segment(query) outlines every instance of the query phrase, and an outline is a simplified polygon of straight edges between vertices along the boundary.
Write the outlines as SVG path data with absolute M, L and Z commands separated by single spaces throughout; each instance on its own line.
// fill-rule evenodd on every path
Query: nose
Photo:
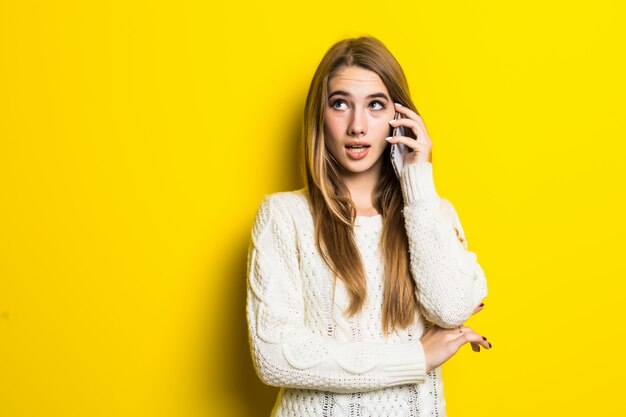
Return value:
M 351 136 L 356 136 L 365 135 L 367 132 L 367 125 L 366 116 L 365 112 L 359 110 L 355 110 L 352 114 L 352 118 L 348 127 L 348 134 Z

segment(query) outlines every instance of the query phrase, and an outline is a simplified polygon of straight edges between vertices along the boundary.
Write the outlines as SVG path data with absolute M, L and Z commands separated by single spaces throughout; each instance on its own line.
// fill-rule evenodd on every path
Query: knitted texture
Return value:
M 246 310 L 253 363 L 258 376 L 265 384 L 281 387 L 272 415 L 276 417 L 337 416 L 446 416 L 441 366 L 426 373 L 424 351 L 419 339 L 434 323 L 445 328 L 459 326 L 469 319 L 474 309 L 487 295 L 486 279 L 474 253 L 468 251 L 467 242 L 456 211 L 449 201 L 438 196 L 434 186 L 431 162 L 405 164 L 400 180 L 404 199 L 403 212 L 409 244 L 410 270 L 415 283 L 419 308 L 412 325 L 405 329 L 392 331 L 385 339 L 381 324 L 384 275 L 384 262 L 380 240 L 383 226 L 382 216 L 357 216 L 354 229 L 355 240 L 365 267 L 368 295 L 363 311 L 351 318 L 343 314 L 350 302 L 344 283 L 338 279 L 333 293 L 333 275 L 322 259 L 315 244 L 313 219 L 305 188 L 265 195 L 259 206 L 252 229 L 247 262 L 247 297 Z

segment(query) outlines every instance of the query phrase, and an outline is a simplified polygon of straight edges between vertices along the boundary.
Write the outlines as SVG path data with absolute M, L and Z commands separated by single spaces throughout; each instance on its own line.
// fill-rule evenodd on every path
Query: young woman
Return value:
M 257 374 L 265 384 L 281 387 L 272 416 L 446 416 L 440 366 L 468 342 L 475 351 L 492 347 L 486 338 L 462 324 L 483 308 L 482 300 L 487 294 L 486 279 L 474 253 L 467 250 L 467 244 L 457 213 L 449 201 L 437 195 L 432 176 L 431 142 L 424 123 L 411 100 L 405 75 L 397 61 L 380 41 L 368 36 L 342 40 L 328 50 L 315 72 L 305 104 L 302 136 L 304 189 L 267 194 L 260 203 L 252 230 L 247 263 L 247 315 L 252 356 Z M 398 179 L 391 163 L 390 144 L 400 142 L 412 150 L 404 156 L 404 166 Z M 393 127 L 400 125 L 410 128 L 410 136 L 388 137 Z M 396 111 L 405 118 L 394 121 Z

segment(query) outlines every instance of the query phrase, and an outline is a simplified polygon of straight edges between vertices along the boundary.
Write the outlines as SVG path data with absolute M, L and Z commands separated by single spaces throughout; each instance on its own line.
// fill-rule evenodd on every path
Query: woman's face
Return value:
M 347 175 L 379 171 L 382 162 L 381 156 L 389 143 L 384 139 L 391 134 L 389 121 L 394 118 L 395 112 L 391 98 L 379 75 L 372 71 L 359 67 L 351 66 L 340 69 L 329 81 L 328 95 L 329 99 L 326 105 L 324 128 L 326 144 L 329 151 L 340 164 Z M 353 148 L 352 145 L 364 145 L 364 148 Z

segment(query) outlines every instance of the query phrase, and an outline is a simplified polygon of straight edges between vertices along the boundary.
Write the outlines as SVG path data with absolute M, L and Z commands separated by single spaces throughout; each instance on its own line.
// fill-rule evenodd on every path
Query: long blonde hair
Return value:
M 336 43 L 326 52 L 313 76 L 305 104 L 302 131 L 301 173 L 313 212 L 316 244 L 323 259 L 333 273 L 343 281 L 350 299 L 347 314 L 353 316 L 361 310 L 367 298 L 366 278 L 363 263 L 353 235 L 356 208 L 340 175 L 340 167 L 325 146 L 324 127 L 324 114 L 328 99 L 328 82 L 338 70 L 347 66 L 357 66 L 374 72 L 379 75 L 393 100 L 418 113 L 410 97 L 408 84 L 402 68 L 382 42 L 370 35 L 342 40 Z M 382 216 L 383 222 L 382 240 L 385 268 L 384 290 L 382 316 L 382 328 L 385 336 L 394 329 L 408 327 L 413 321 L 417 306 L 414 282 L 410 274 L 408 251 L 408 242 L 402 210 L 404 205 L 401 187 L 390 161 L 390 144 L 382 154 L 383 161 L 382 174 L 374 192 L 374 206 Z

